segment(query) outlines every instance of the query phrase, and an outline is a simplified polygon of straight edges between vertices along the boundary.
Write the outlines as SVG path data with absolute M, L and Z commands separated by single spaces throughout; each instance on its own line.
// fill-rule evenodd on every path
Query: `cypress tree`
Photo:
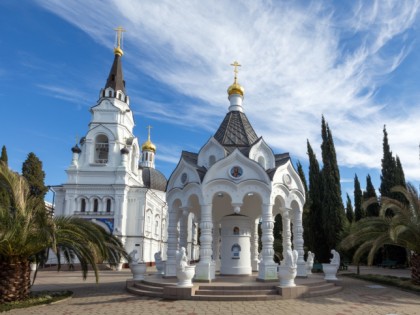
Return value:
M 45 207 L 44 198 L 48 190 L 44 183 L 45 173 L 42 168 L 42 163 L 39 159 L 33 152 L 29 153 L 27 158 L 24 162 L 22 166 L 22 175 L 27 181 L 29 185 L 30 190 L 30 194 L 38 200 L 37 204 L 41 207 Z
M 306 176 L 305 175 L 301 164 L 299 160 L 297 163 L 297 171 L 300 178 L 304 186 L 306 196 L 308 193 L 308 189 L 306 180 Z
M 341 193 L 340 176 L 336 156 L 332 133 L 325 121 L 324 117 L 322 117 L 322 137 L 323 141 L 321 146 L 323 163 L 322 176 L 323 183 L 322 216 L 323 227 L 326 238 L 326 245 L 330 250 L 336 248 L 340 240 L 340 235 L 343 230 L 344 208 L 341 197 Z
M 391 188 L 397 185 L 401 185 L 405 186 L 405 178 L 401 163 L 397 156 L 398 161 L 393 157 L 388 140 L 388 135 L 386 130 L 386 126 L 384 126 L 383 133 L 384 134 L 383 141 L 383 153 L 381 175 L 381 182 L 380 189 L 381 197 L 387 197 L 399 200 L 402 202 L 408 202 L 400 193 L 391 193 Z M 404 248 L 392 245 L 385 245 L 384 250 L 386 259 L 396 260 L 402 264 L 406 262 L 406 254 Z M 391 209 L 387 209 L 386 213 L 389 217 L 395 215 Z
M 7 166 L 8 164 L 8 159 L 7 150 L 5 145 L 3 145 L 2 148 L 1 152 L 0 161 L 3 161 Z
M 366 216 L 362 207 L 362 200 L 363 194 L 361 188 L 360 183 L 356 174 L 355 173 L 354 184 L 354 203 L 355 219 L 354 217 L 355 223 Z
M 363 197 L 364 201 L 368 200 L 372 198 L 378 199 L 376 192 L 372 183 L 370 175 L 368 173 L 366 180 L 366 190 L 363 195 Z M 380 207 L 379 202 L 378 203 L 374 203 L 370 205 L 366 208 L 366 216 L 370 217 L 373 216 L 378 216 Z
M 347 192 L 346 196 L 347 195 L 346 212 L 346 216 L 349 223 L 352 223 L 354 219 L 354 213 L 352 204 L 349 196 Z
M 381 183 L 379 191 L 383 197 L 393 197 L 391 192 L 391 188 L 397 183 L 395 182 L 396 176 L 396 162 L 392 154 L 388 141 L 388 135 L 386 130 L 386 126 L 384 126 L 383 133 L 384 134 L 383 139 L 383 157 L 381 161 L 382 167 L 380 179 L 381 179 Z
M 326 244 L 323 225 L 322 222 L 322 200 L 323 192 L 322 177 L 318 161 L 308 140 L 307 142 L 307 146 L 309 161 L 309 192 L 308 194 L 310 202 L 310 206 L 308 214 L 308 229 L 307 233 L 308 237 L 307 244 L 308 249 L 315 253 L 318 261 L 327 261 L 329 257 L 329 250 Z

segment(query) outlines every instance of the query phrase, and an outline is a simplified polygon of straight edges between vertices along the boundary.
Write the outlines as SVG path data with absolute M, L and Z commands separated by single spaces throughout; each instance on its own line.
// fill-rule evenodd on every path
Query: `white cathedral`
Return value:
M 154 166 L 156 148 L 150 140 L 150 128 L 148 140 L 140 147 L 133 133 L 134 122 L 125 88 L 121 63 L 122 51 L 120 46 L 121 32 L 119 32 L 115 57 L 105 88 L 101 90 L 97 104 L 91 108 L 92 118 L 86 136 L 73 149 L 73 160 L 67 171 L 68 179 L 65 184 L 56 187 L 56 213 L 81 216 L 94 221 L 122 239 L 128 252 L 139 245 L 142 261 L 154 262 L 154 253 L 160 251 L 165 262 L 164 273 L 166 277 L 176 276 L 176 251 L 182 247 L 186 248 L 190 260 L 197 261 L 195 280 L 212 281 L 218 273 L 228 275 L 248 275 L 258 271 L 257 278 L 263 281 L 277 279 L 277 265 L 273 260 L 273 238 L 274 217 L 280 213 L 282 220 L 282 230 L 283 258 L 292 247 L 298 252 L 297 276 L 306 276 L 302 221 L 303 206 L 305 202 L 304 187 L 287 153 L 275 154 L 262 137 L 258 137 L 245 114 L 243 105 L 244 89 L 237 81 L 238 63 L 234 63 L 234 82 L 228 89 L 228 111 L 219 128 L 197 153 L 183 151 L 179 162 L 168 181 Z M 260 252 L 258 229 L 260 224 L 262 233 L 260 238 L 262 246 Z

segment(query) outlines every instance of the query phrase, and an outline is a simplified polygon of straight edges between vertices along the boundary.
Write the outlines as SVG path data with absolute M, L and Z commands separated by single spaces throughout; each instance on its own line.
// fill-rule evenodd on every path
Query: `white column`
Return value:
M 187 207 L 183 207 L 182 210 L 182 214 L 179 221 L 180 223 L 180 232 L 179 236 L 180 242 L 180 248 L 183 247 L 187 250 L 188 250 L 188 220 L 189 208 Z
M 263 280 L 267 280 L 278 279 L 277 272 L 277 264 L 273 261 L 273 257 L 274 253 L 273 244 L 274 240 L 273 233 L 274 222 L 272 212 L 272 204 L 262 204 L 262 235 L 261 239 L 262 243 L 262 260 L 259 264 L 259 270 L 258 279 Z
M 176 209 L 168 209 L 169 213 L 168 232 L 167 258 L 165 265 L 164 277 L 176 277 L 176 252 L 178 248 L 178 231 L 177 227 L 178 221 L 178 215 Z
M 283 262 L 285 257 L 286 257 L 287 250 L 291 250 L 292 249 L 291 245 L 291 237 L 290 222 L 291 224 L 290 217 L 290 209 L 283 208 L 282 210 L 281 208 L 282 224 L 282 244 L 283 250 L 282 254 L 283 258 L 282 262 Z
M 215 278 L 215 265 L 212 259 L 212 242 L 213 238 L 212 233 L 213 226 L 212 217 L 212 204 L 205 205 L 201 205 L 201 219 L 200 226 L 201 230 L 200 243 L 200 261 L 197 265 L 195 279 L 199 280 L 210 281 Z
M 254 226 L 250 227 L 252 228 L 251 237 L 251 260 L 252 270 L 254 271 L 258 271 L 258 266 L 259 262 L 258 255 L 259 255 L 258 250 L 258 227 L 259 221 L 258 219 L 254 221 Z
M 297 209 L 294 210 L 293 219 L 293 245 L 294 249 L 298 251 L 297 272 L 297 277 L 307 277 L 306 264 L 304 260 L 304 244 L 303 235 L 302 216 L 302 212 Z

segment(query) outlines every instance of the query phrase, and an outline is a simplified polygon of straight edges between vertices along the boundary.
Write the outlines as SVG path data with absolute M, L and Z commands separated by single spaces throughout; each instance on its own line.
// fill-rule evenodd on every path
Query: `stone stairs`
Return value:
M 275 300 L 279 299 L 290 298 L 279 294 L 277 283 L 262 284 L 258 283 L 254 285 L 223 285 L 219 284 L 208 284 L 198 285 L 198 287 L 189 299 L 194 300 L 219 301 L 254 301 Z M 142 280 L 144 281 L 127 281 L 127 289 L 131 294 L 156 298 L 164 298 L 164 287 L 174 287 L 174 283 L 163 283 L 152 281 Z M 309 282 L 304 285 L 306 291 L 301 297 L 308 298 L 326 295 L 330 295 L 341 291 L 342 287 L 330 282 L 323 280 Z

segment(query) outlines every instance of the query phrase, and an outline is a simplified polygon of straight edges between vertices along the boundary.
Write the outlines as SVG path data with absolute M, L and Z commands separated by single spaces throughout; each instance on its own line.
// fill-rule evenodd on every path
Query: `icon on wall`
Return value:
M 230 170 L 230 176 L 236 179 L 241 177 L 243 173 L 243 169 L 239 166 L 233 166 Z

